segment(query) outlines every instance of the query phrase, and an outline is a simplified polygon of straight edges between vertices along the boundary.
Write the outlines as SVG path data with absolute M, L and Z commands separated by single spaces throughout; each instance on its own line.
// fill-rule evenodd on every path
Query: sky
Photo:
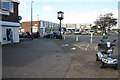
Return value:
M 118 18 L 118 1 L 120 0 L 33 0 L 33 21 L 41 20 L 48 21 L 52 22 L 59 23 L 59 20 L 57 18 L 57 12 L 59 11 L 63 11 L 64 13 L 64 19 L 62 21 L 63 24 L 71 23 L 72 25 L 72 23 L 85 24 L 93 24 L 97 17 L 101 14 L 111 13 L 112 12 L 114 14 L 113 17 Z M 19 8 L 19 16 L 22 16 L 22 18 L 21 22 L 26 21 L 30 21 L 31 19 L 31 0 L 18 0 L 20 1 Z

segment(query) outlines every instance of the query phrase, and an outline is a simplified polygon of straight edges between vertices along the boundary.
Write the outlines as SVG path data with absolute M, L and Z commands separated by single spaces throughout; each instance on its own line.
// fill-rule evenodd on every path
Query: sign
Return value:
M 5 15 L 10 15 L 10 12 L 8 11 L 0 10 L 0 14 Z
M 20 16 L 18 16 L 18 20 L 22 20 L 22 17 Z

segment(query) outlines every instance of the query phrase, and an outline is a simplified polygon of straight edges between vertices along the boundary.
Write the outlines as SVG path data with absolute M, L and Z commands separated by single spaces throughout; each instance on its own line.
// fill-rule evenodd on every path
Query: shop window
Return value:
M 25 30 L 23 29 L 21 29 L 21 32 L 25 32 Z

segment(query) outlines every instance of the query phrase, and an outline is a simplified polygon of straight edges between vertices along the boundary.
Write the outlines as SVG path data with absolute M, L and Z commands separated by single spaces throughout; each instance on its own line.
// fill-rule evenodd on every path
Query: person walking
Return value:
M 27 33 L 27 38 L 31 37 L 30 36 L 30 34 L 27 30 L 26 35 Z

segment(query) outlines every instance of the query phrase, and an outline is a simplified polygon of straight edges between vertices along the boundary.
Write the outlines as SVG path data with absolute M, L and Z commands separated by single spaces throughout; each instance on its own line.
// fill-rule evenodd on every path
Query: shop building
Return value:
M 0 40 L 1 44 L 16 43 L 20 42 L 19 41 L 19 30 L 20 24 L 18 18 L 18 7 L 20 2 L 17 0 L 1 0 L 0 3 L 0 18 L 1 16 L 0 23 Z

